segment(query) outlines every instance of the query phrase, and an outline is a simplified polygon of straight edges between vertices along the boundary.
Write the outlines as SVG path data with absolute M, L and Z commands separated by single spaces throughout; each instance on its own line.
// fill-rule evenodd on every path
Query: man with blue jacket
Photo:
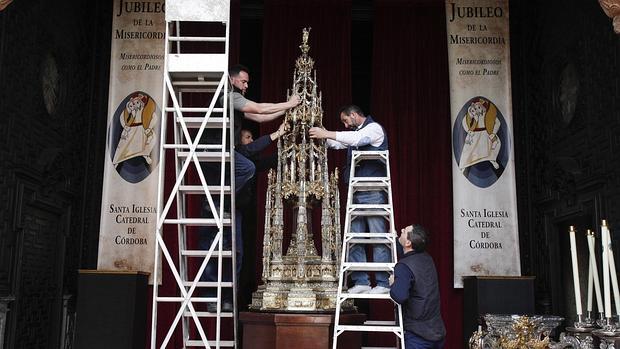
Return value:
M 446 331 L 440 312 L 440 298 L 436 268 L 430 255 L 425 250 L 428 240 L 428 234 L 422 226 L 415 224 L 403 228 L 399 237 L 399 242 L 402 246 L 405 254 L 395 266 L 394 275 L 390 277 L 391 290 L 390 295 L 393 300 L 402 305 L 403 313 L 403 325 L 405 332 L 405 349 L 443 349 Z

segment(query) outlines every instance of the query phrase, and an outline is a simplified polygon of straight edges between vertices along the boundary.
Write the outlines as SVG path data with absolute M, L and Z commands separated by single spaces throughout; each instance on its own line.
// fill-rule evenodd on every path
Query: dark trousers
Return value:
M 406 349 L 443 349 L 444 345 L 444 339 L 437 341 L 430 341 L 423 338 L 409 331 L 405 331 L 405 345 Z

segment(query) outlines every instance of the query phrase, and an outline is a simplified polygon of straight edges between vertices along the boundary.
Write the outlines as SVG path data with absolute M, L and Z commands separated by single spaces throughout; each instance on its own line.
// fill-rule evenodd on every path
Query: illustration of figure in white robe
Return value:
M 116 166 L 122 162 L 137 157 L 143 157 L 147 164 L 152 164 L 151 153 L 156 144 L 155 129 L 157 122 L 156 104 L 152 98 L 141 94 L 137 94 L 128 101 L 125 108 L 120 116 L 120 123 L 123 129 L 113 160 L 113 165 Z
M 487 100 L 480 98 L 469 105 L 467 113 L 462 121 L 462 126 L 467 133 L 460 158 L 459 163 L 459 168 L 462 172 L 468 167 L 484 161 L 489 161 L 496 171 L 499 167 L 497 160 L 501 147 L 501 142 L 497 134 L 501 124 L 500 120 L 497 117 L 497 110 L 495 106 Z

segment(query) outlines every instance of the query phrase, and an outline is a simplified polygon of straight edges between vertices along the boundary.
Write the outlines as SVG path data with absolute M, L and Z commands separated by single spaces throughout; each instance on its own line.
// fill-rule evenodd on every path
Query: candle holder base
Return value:
M 566 330 L 568 331 L 572 331 L 568 329 L 573 329 L 577 331 L 581 330 L 585 330 L 589 332 L 596 327 L 595 326 L 594 322 L 589 319 L 585 319 L 584 321 L 580 322 L 578 321 L 573 323 L 573 327 L 567 327 Z
M 578 327 L 567 327 L 566 330 L 568 332 L 560 334 L 560 341 L 556 344 L 551 346 L 551 348 L 568 348 L 568 347 L 576 349 L 594 349 L 594 341 L 592 335 L 593 327 L 588 328 Z
M 592 331 L 593 336 L 597 337 L 600 341 L 599 349 L 613 349 L 617 348 L 620 341 L 620 331 L 614 327 L 613 329 L 605 329 L 605 328 Z

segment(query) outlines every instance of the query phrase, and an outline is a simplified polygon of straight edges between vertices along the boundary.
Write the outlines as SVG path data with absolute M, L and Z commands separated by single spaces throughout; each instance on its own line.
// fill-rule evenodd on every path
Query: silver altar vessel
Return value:
M 308 54 L 310 47 L 308 43 L 309 29 L 303 29 L 301 54 L 296 61 L 292 89 L 288 95 L 297 94 L 301 101 L 298 106 L 288 111 L 285 116 L 288 132 L 277 141 L 278 163 L 276 171 L 271 170 L 268 175 L 268 186 L 266 194 L 262 283 L 253 295 L 250 309 L 268 311 L 307 311 L 311 312 L 334 311 L 336 307 L 341 241 L 338 182 L 337 170 L 328 174 L 326 141 L 310 139 L 307 131 L 312 127 L 322 127 L 323 112 L 321 95 L 317 88 L 313 59 Z M 320 254 L 315 244 L 312 223 L 313 209 L 321 209 L 320 231 L 321 249 Z M 290 242 L 285 252 L 285 234 L 290 235 Z
M 561 317 L 550 315 L 538 315 L 530 316 L 518 315 L 486 314 L 484 317 L 484 324 L 487 330 L 483 330 L 481 326 L 478 331 L 473 333 L 469 340 L 469 349 L 532 349 L 563 348 L 565 343 L 559 344 L 552 341 L 550 337 L 551 333 L 564 319 Z

